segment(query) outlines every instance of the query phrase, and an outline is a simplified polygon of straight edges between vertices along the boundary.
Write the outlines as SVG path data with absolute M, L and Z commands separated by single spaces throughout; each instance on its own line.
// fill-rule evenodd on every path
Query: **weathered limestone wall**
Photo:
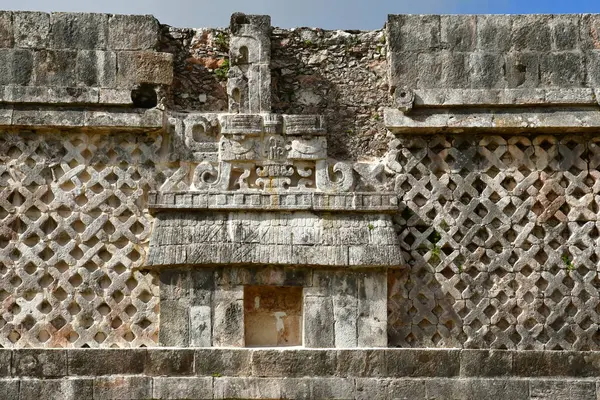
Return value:
M 386 29 L 372 32 L 323 31 L 318 29 L 272 30 L 272 112 L 326 115 L 329 156 L 352 162 L 356 191 L 392 190 L 398 195 L 402 210 L 393 218 L 407 268 L 388 274 L 388 346 L 417 347 L 496 348 L 527 350 L 596 350 L 600 348 L 598 196 L 598 146 L 599 16 L 473 16 L 451 17 L 391 16 Z M 0 347 L 133 347 L 158 345 L 159 283 L 155 272 L 139 271 L 147 259 L 147 247 L 154 220 L 148 209 L 148 193 L 153 190 L 174 191 L 190 189 L 193 171 L 202 157 L 184 155 L 168 118 L 175 124 L 184 119 L 178 112 L 227 110 L 226 86 L 229 30 L 183 29 L 160 26 L 153 18 L 71 14 L 0 13 L 0 54 L 2 118 L 0 144 Z M 144 83 L 157 92 L 158 109 L 139 111 L 130 93 Z M 399 96 L 403 89 L 414 98 L 410 112 L 393 114 L 384 122 L 384 107 L 405 106 Z M 215 155 L 217 147 L 215 132 L 205 132 L 197 147 Z M 137 115 L 134 132 L 128 116 Z

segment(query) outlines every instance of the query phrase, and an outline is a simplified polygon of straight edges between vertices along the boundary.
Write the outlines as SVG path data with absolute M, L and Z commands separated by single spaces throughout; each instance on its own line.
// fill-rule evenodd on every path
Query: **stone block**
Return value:
M 440 87 L 441 82 L 442 62 L 439 52 L 431 52 L 429 53 L 422 53 L 418 55 L 418 59 L 416 66 L 412 66 L 412 69 L 416 67 L 417 73 L 417 88 L 433 88 Z
M 492 379 L 481 380 L 477 379 L 462 380 L 456 379 L 432 379 L 425 381 L 425 386 L 427 399 L 442 399 L 465 400 L 472 400 L 484 398 L 505 398 L 513 400 L 525 400 L 529 399 L 529 393 L 528 382 L 524 380 Z
M 2 11 L 0 14 L 0 48 L 9 48 L 13 47 L 14 42 L 13 35 L 13 13 L 9 11 Z
M 213 268 L 196 268 L 191 270 L 190 271 L 190 276 L 192 287 L 192 291 L 190 294 L 190 301 L 192 305 L 205 306 L 211 306 L 212 295 L 215 285 L 215 274 Z
M 335 376 L 344 377 L 382 377 L 386 376 L 386 363 L 385 352 L 382 350 L 337 350 L 337 366 L 335 372 Z
M 587 81 L 586 84 L 592 87 L 600 87 L 600 50 L 596 51 L 591 51 L 586 54 Z
M 584 58 L 582 54 L 578 52 L 561 52 L 545 54 L 541 57 L 540 73 L 542 84 L 546 86 L 563 87 L 580 87 L 584 84 L 585 76 L 585 71 Z
M 150 15 L 111 15 L 108 22 L 108 48 L 116 50 L 147 50 L 154 49 L 159 43 L 160 26 L 156 18 Z
M 357 343 L 358 347 L 387 347 L 387 273 L 382 271 L 374 271 L 372 272 L 358 274 L 358 309 L 357 332 Z
M 333 320 L 333 308 L 332 299 L 327 297 L 311 296 L 305 295 L 303 311 L 304 315 L 303 328 L 304 326 L 304 347 L 315 348 L 331 348 L 335 347 Z
M 215 291 L 214 296 L 213 333 L 213 345 L 217 347 L 240 347 L 244 346 L 244 320 L 243 297 L 243 286 L 229 288 L 221 288 Z
M 214 379 L 214 390 L 213 394 L 215 399 L 277 399 L 281 398 L 281 386 L 283 378 L 243 378 L 219 377 Z
M 574 352 L 552 351 L 524 351 L 514 353 L 514 372 L 516 376 L 525 377 L 563 376 L 578 377 L 588 377 L 597 376 L 600 372 L 600 355 L 594 352 Z
M 12 121 L 13 111 L 13 107 L 11 106 L 3 106 L 5 107 L 0 107 L 0 125 L 11 125 Z
M 512 38 L 512 48 L 517 51 L 526 50 L 530 50 L 547 52 L 551 50 L 551 43 L 550 24 L 552 19 L 552 15 L 520 15 L 517 17 L 513 17 Z
M 596 400 L 596 386 L 595 382 L 589 382 L 572 380 L 568 381 L 562 380 L 530 380 L 529 387 L 531 399 L 542 400 Z
M 128 105 L 132 105 L 133 101 L 131 97 L 131 90 L 101 88 L 99 91 L 99 103 L 102 104 Z
M 50 28 L 50 15 L 42 12 L 13 12 L 13 18 L 15 45 L 17 47 L 39 49 L 43 49 L 47 47 Z
M 38 86 L 56 86 L 69 87 L 76 86 L 76 68 L 77 52 L 73 50 L 40 50 L 35 53 L 34 62 L 34 83 Z
M 195 347 L 210 347 L 212 344 L 212 306 L 191 306 L 189 310 L 189 318 L 190 330 L 189 334 L 190 346 Z
M 441 64 L 440 87 L 445 88 L 460 88 L 467 87 L 469 74 L 467 68 L 468 62 L 467 64 L 468 59 L 467 55 L 463 53 L 456 53 L 444 51 L 440 53 Z
M 393 349 L 388 350 L 384 350 L 386 361 L 387 376 L 392 377 L 452 377 L 460 375 L 460 350 L 444 350 L 422 349 Z
M 581 46 L 583 49 L 590 50 L 600 50 L 600 37 L 597 35 L 600 31 L 600 15 L 596 14 L 586 14 L 581 16 L 581 20 L 579 21 Z
M 441 29 L 441 46 L 454 52 L 466 52 L 475 50 L 477 39 L 477 16 L 473 15 L 443 15 L 440 17 Z
M 338 295 L 333 297 L 333 311 L 335 324 L 334 327 L 334 332 L 335 348 L 353 348 L 357 347 L 357 330 L 358 308 L 358 301 L 355 292 L 354 295 Z M 356 291 L 356 282 L 354 282 L 354 288 Z
M 460 375 L 464 377 L 493 377 L 508 376 L 512 374 L 513 368 L 513 352 L 509 351 L 495 350 L 462 350 L 460 353 Z
M 187 399 L 192 400 L 213 399 L 213 377 L 208 377 L 204 378 L 198 377 L 159 377 L 153 379 L 153 398 L 162 400 L 165 399 Z
M 0 49 L 0 85 L 26 85 L 31 82 L 33 69 L 34 57 L 32 52 L 26 49 Z
M 148 349 L 146 355 L 146 361 L 144 369 L 144 374 L 152 376 L 158 376 L 165 375 L 169 376 L 186 375 L 191 375 L 194 371 L 194 350 L 190 349 Z
M 55 349 L 20 349 L 13 352 L 13 361 L 12 372 L 13 376 L 26 376 L 44 378 L 61 377 L 67 375 L 67 351 Z
M 509 50 L 511 46 L 511 36 L 513 17 L 509 15 L 477 15 L 477 48 L 482 51 L 490 51 L 505 52 Z
M 280 393 L 280 398 L 304 400 L 317 399 L 355 399 L 355 385 L 353 379 L 335 378 L 292 378 L 279 381 Z
M 552 42 L 552 50 L 572 50 L 580 48 L 580 27 L 581 15 L 553 15 L 550 26 Z
M 333 376 L 336 370 L 336 355 L 335 351 L 318 350 L 256 350 L 252 352 L 252 375 L 260 377 L 288 377 L 319 376 L 324 377 Z
M 419 55 L 411 52 L 391 52 L 389 55 L 390 68 L 389 66 L 390 76 L 390 82 L 391 88 L 402 88 L 407 87 L 412 88 L 417 87 L 419 68 L 417 68 Z
M 102 375 L 131 374 L 139 374 L 143 373 L 146 360 L 146 349 L 73 349 L 68 351 L 68 369 L 69 375 L 97 376 Z
M 94 50 L 82 50 L 77 53 L 76 66 L 76 80 L 78 85 L 103 87 L 110 88 L 116 86 L 116 55 L 114 52 Z
M 515 52 L 506 54 L 506 80 L 509 88 L 535 88 L 539 86 L 540 82 L 540 53 L 524 52 Z
M 401 400 L 425 399 L 426 390 L 425 389 L 425 381 L 417 379 L 391 379 L 387 384 L 387 394 L 389 399 Z
M 31 125 L 38 126 L 50 126 L 73 127 L 79 127 L 84 125 L 84 112 L 79 111 L 48 109 L 41 109 L 37 110 L 33 109 L 22 109 L 18 110 L 14 110 L 12 118 L 12 125 L 17 126 L 27 126 Z
M 93 394 L 93 399 L 104 400 L 110 400 L 117 399 L 124 400 L 151 399 L 153 395 L 152 390 L 152 378 L 139 376 L 112 376 L 108 377 L 98 377 L 94 379 Z
M 135 85 L 143 83 L 171 85 L 173 77 L 173 55 L 168 53 L 160 53 L 148 51 L 130 51 L 126 52 L 117 52 L 117 85 L 124 87 L 132 87 Z
M 160 296 L 161 300 L 171 300 L 188 299 L 192 296 L 193 290 L 193 283 L 189 276 L 191 270 L 187 269 L 167 269 L 160 272 Z
M 163 128 L 163 111 L 158 109 L 151 109 L 143 111 L 118 111 L 114 110 L 108 111 L 85 111 L 85 126 L 98 128 L 100 127 L 109 128 L 113 127 L 124 128 L 142 128 L 151 129 L 149 128 L 159 129 Z
M 440 17 L 436 15 L 389 15 L 387 25 L 389 45 L 392 52 L 407 51 L 431 51 L 439 48 L 440 44 Z
M 159 341 L 161 345 L 173 347 L 187 347 L 189 344 L 189 313 L 188 309 L 190 306 L 189 301 L 183 299 L 179 301 L 175 300 L 161 300 L 160 305 L 161 311 L 161 315 L 159 335 Z
M 20 381 L 20 400 L 37 400 L 41 399 L 48 400 L 83 399 L 97 398 L 94 396 L 93 379 L 71 378 L 68 379 L 33 379 L 35 380 L 24 379 Z
M 12 357 L 12 350 L 8 349 L 0 349 L 0 378 L 5 377 L 11 377 L 12 361 L 11 363 Z
M 247 349 L 197 349 L 195 352 L 195 374 L 202 376 L 250 376 L 252 373 L 252 352 Z
M 498 379 L 482 380 L 475 379 L 473 380 L 468 380 L 467 391 L 471 399 L 492 398 L 503 398 L 519 400 L 525 400 L 529 399 L 529 393 L 527 381 L 521 380 Z
M 387 400 L 391 397 L 388 396 L 388 385 L 390 381 L 389 379 L 360 378 L 355 379 L 355 400 Z M 415 399 L 424 399 L 424 387 L 422 387 L 422 397 L 415 397 Z
M 19 400 L 19 391 L 20 381 L 16 379 L 0 379 L 0 392 L 2 395 L 4 400 Z M 39 397 L 35 398 L 39 400 Z
M 34 86 L 6 86 L 4 89 L 4 101 L 16 103 L 49 103 L 53 104 L 62 103 L 74 103 L 93 104 L 98 103 L 98 88 L 72 87 L 56 87 Z M 77 113 L 80 115 L 83 113 Z
M 476 52 L 470 54 L 468 61 L 470 73 L 469 80 L 471 88 L 478 89 L 483 89 L 500 88 L 505 87 L 504 66 L 504 59 L 502 55 L 497 53 Z
M 51 13 L 51 19 L 50 40 L 49 47 L 56 49 L 64 49 L 101 50 L 106 49 L 108 28 L 108 15 L 104 14 L 84 13 Z

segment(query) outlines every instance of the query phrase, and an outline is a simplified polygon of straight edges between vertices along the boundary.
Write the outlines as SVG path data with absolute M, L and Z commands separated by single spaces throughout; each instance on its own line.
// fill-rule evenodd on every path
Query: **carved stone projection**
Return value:
M 161 277 L 161 344 L 173 346 L 303 345 L 309 347 L 367 347 L 387 345 L 387 268 L 403 266 L 402 255 L 391 217 L 398 209 L 397 194 L 383 192 L 354 192 L 354 170 L 351 164 L 328 161 L 324 117 L 317 115 L 283 115 L 270 113 L 270 21 L 268 17 L 236 14 L 232 17 L 230 56 L 232 66 L 228 79 L 229 114 L 193 114 L 174 120 L 177 151 L 197 163 L 189 190 L 166 188 L 149 194 L 149 207 L 156 215 L 146 267 L 159 270 Z M 285 300 L 262 306 L 275 293 L 294 293 L 293 307 Z M 331 281 L 339 282 L 341 292 L 331 291 Z M 264 268 L 271 272 L 268 279 L 258 278 Z M 249 326 L 258 322 L 265 327 Z

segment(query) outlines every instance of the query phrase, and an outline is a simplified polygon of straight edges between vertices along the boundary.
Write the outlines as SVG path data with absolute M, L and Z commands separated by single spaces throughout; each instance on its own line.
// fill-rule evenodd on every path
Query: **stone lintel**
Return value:
M 149 197 L 149 208 L 155 210 L 237 210 L 260 211 L 315 211 L 348 212 L 389 213 L 397 212 L 399 203 L 396 193 L 374 193 L 364 192 L 342 193 L 308 193 L 304 192 L 272 193 L 262 193 L 254 191 L 209 192 L 200 191 L 196 192 L 150 192 Z
M 384 110 L 384 123 L 389 130 L 394 133 L 461 133 L 489 131 L 510 134 L 521 134 L 525 131 L 543 131 L 547 133 L 559 133 L 578 132 L 596 130 L 600 127 L 600 113 L 597 107 L 549 108 L 538 108 L 490 109 L 486 108 L 474 109 L 450 109 L 446 108 L 430 109 L 413 109 L 410 113 L 406 114 L 397 109 L 389 108 Z
M 541 106 L 565 106 L 569 105 L 584 106 L 598 106 L 599 102 L 600 89 L 586 88 L 554 88 L 538 89 L 534 88 L 520 89 L 418 89 L 414 90 L 414 106 L 419 107 L 486 107 L 518 107 Z
M 0 107 L 0 127 L 41 127 L 62 128 L 66 129 L 76 128 L 112 129 L 127 130 L 134 129 L 155 130 L 163 128 L 165 123 L 164 112 L 158 109 L 142 110 L 127 110 L 107 108 L 96 109 L 46 106 L 42 107 L 14 105 Z

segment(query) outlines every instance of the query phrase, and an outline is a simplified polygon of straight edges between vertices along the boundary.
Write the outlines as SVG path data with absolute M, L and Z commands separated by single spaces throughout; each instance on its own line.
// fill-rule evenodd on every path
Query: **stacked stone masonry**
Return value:
M 232 15 L 231 29 L 182 29 L 162 25 L 151 16 L 16 12 L 0 12 L 0 348 L 0 398 L 114 398 L 480 398 L 491 393 L 511 398 L 600 398 L 596 386 L 600 329 L 600 15 L 475 16 L 390 16 L 384 29 L 370 32 L 271 28 L 269 16 Z M 231 349 L 269 343 L 305 347 L 282 350 Z M 256 327 L 264 322 L 275 329 L 265 336 Z
M 1 350 L 0 388 L 3 399 L 12 400 L 83 398 L 90 399 L 328 399 L 446 399 L 474 400 L 482 397 L 520 399 L 596 399 L 599 392 L 597 381 L 598 369 L 598 354 L 594 352 L 523 352 L 509 351 L 408 349 L 364 350 L 156 349 L 81 349 L 59 350 L 22 349 L 18 350 Z

